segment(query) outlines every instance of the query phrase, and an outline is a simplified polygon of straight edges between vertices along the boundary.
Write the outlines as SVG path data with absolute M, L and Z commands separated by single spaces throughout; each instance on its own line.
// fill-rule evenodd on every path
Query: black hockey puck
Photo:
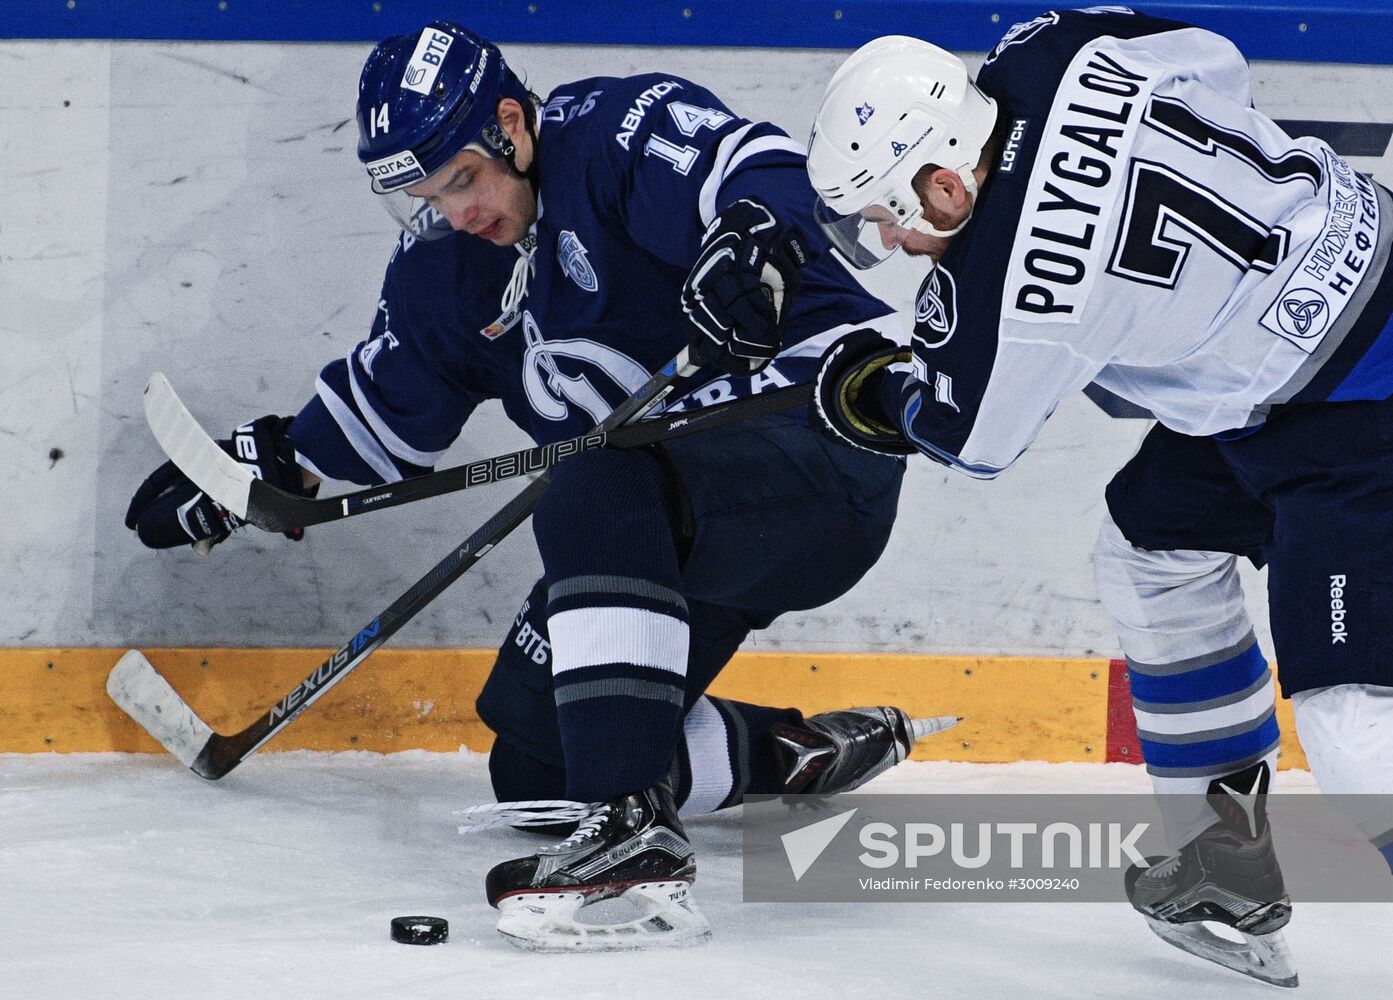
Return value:
M 430 916 L 399 916 L 391 920 L 391 940 L 404 944 L 423 945 L 432 945 L 445 942 L 448 938 L 448 922 L 442 918 Z

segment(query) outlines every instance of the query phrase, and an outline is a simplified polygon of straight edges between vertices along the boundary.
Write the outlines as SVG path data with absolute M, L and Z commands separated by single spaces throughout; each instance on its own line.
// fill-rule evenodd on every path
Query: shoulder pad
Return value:
M 625 78 L 595 78 L 567 85 L 553 92 L 543 109 L 542 122 L 571 126 L 585 122 L 588 141 L 597 140 L 607 146 L 613 145 L 625 151 L 641 148 L 642 143 L 635 143 L 635 138 L 646 135 L 660 126 L 654 110 L 672 100 L 680 100 L 724 107 L 707 89 L 674 74 L 651 73 Z
M 1144 27 L 1154 20 L 1122 5 L 1098 5 L 1084 8 L 1060 11 L 1049 11 L 1030 20 L 1017 23 L 1011 27 L 984 60 L 984 67 L 990 65 L 1014 47 L 1038 48 L 1042 46 L 1062 46 L 1073 52 L 1096 37 L 1115 34 L 1125 37 L 1154 30 Z

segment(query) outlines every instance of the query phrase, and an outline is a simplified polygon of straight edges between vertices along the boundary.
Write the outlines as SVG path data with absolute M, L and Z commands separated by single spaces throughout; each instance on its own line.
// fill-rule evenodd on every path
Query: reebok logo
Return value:
M 858 810 L 855 808 L 782 835 L 781 840 L 793 874 L 795 882 L 800 880 L 807 871 L 818 859 L 836 836 Z
M 1347 643 L 1348 634 L 1345 622 L 1346 612 L 1345 603 L 1343 599 L 1344 589 L 1346 585 L 1346 575 L 1342 574 L 1330 575 L 1330 601 L 1331 645 Z

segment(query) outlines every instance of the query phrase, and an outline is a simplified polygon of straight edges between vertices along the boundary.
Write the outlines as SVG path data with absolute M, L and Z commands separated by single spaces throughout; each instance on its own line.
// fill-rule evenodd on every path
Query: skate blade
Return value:
M 1158 937 L 1183 951 L 1270 984 L 1293 989 L 1300 984 L 1293 956 L 1280 929 L 1259 936 L 1240 931 L 1244 941 L 1236 941 L 1220 936 L 1201 922 L 1173 924 L 1146 915 L 1147 924 Z
M 496 928 L 510 943 L 525 950 L 543 953 L 566 953 L 619 951 L 687 947 L 703 943 L 711 937 L 710 925 L 692 900 L 688 881 L 674 881 L 637 884 L 618 897 L 639 908 L 639 915 L 616 923 L 582 923 L 578 918 L 587 901 L 581 892 L 545 892 L 514 894 L 499 901 L 500 917 Z
M 947 730 L 956 726 L 961 719 L 956 716 L 943 716 L 939 717 L 912 718 L 909 720 L 910 726 L 911 746 L 921 739 Z

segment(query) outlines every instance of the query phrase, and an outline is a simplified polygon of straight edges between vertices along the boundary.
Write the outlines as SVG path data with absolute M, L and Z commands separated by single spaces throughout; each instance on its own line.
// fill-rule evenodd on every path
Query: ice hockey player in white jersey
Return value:
M 960 59 L 926 42 L 902 36 L 878 38 L 853 54 L 831 79 L 813 129 L 808 164 L 825 230 L 851 263 L 868 267 L 899 248 L 937 263 L 919 289 L 912 352 L 862 333 L 830 349 L 819 374 L 818 419 L 844 442 L 883 453 L 918 452 L 973 477 L 995 478 L 1029 446 L 1061 399 L 1092 382 L 1153 412 L 1159 422 L 1107 490 L 1109 514 L 1094 552 L 1098 585 L 1127 657 L 1143 754 L 1158 792 L 1211 794 L 1165 817 L 1177 856 L 1128 876 L 1128 896 L 1160 935 L 1183 948 L 1271 982 L 1295 986 L 1296 972 L 1279 933 L 1291 914 L 1263 811 L 1238 808 L 1266 792 L 1278 742 L 1272 679 L 1244 608 L 1236 566 L 1239 556 L 1267 566 L 1278 674 L 1315 776 L 1326 793 L 1393 793 L 1393 575 L 1393 282 L 1389 193 L 1313 138 L 1291 138 L 1252 106 L 1248 66 L 1231 42 L 1208 31 L 1110 6 L 1048 13 L 1009 30 L 972 81 Z M 1393 862 L 1393 816 L 1359 816 L 1364 833 Z M 1243 947 L 1201 931 L 1201 920 L 1221 920 L 1246 933 Z

